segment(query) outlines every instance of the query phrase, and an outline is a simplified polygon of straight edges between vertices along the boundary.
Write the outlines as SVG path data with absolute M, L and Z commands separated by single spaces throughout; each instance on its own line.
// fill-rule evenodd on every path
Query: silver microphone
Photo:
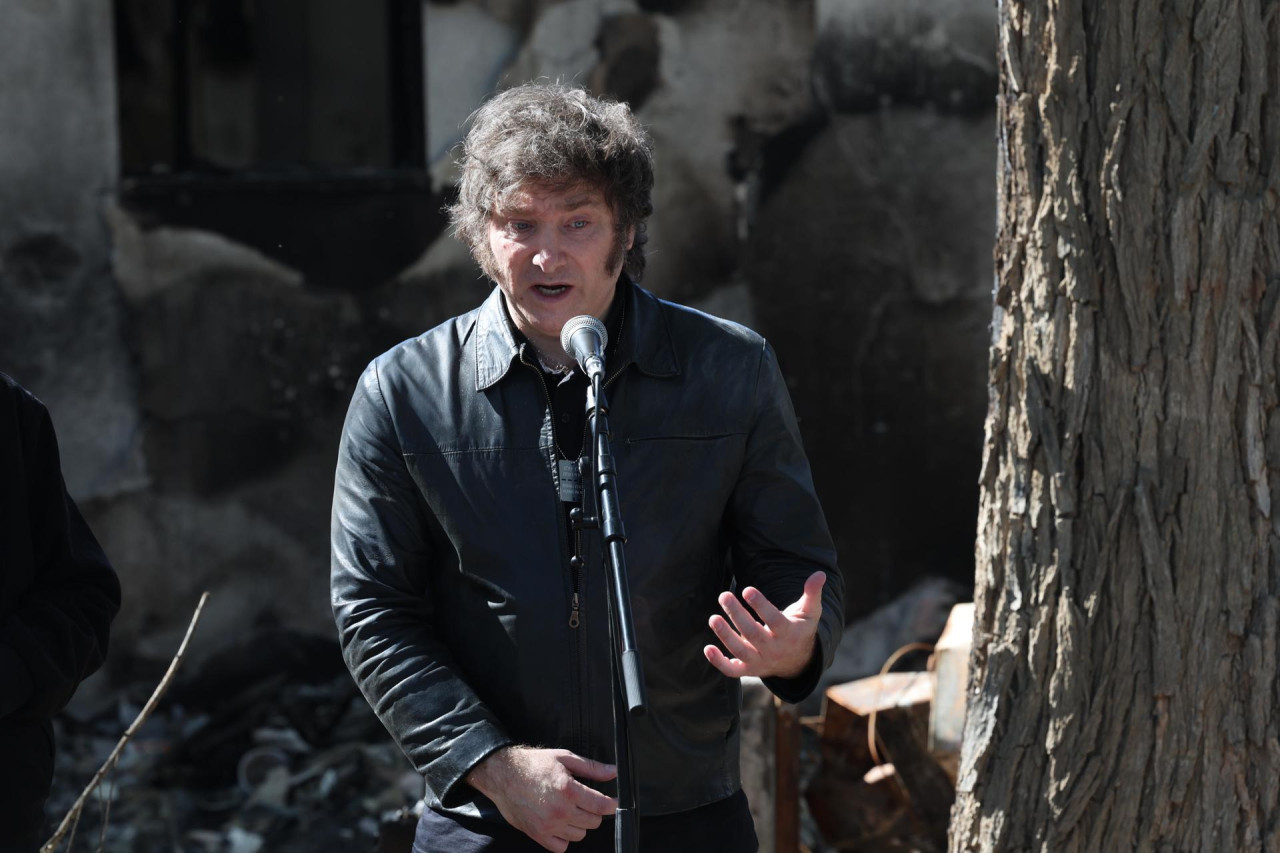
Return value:
M 604 352 L 608 342 L 608 334 L 604 323 L 591 315 L 581 315 L 568 320 L 562 328 L 560 339 L 561 345 L 566 354 L 573 358 L 590 381 L 594 382 L 597 375 L 602 377 L 605 371 Z

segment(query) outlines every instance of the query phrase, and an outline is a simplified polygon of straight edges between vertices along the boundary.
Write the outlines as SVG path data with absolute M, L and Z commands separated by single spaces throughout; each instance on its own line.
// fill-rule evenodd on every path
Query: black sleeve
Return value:
M 3 457 L 11 462 L 4 506 L 5 518 L 0 518 L 6 536 L 12 537 L 5 552 L 11 558 L 20 553 L 29 565 L 4 566 L 8 583 L 17 583 L 11 601 L 4 602 L 0 633 L 0 719 L 10 714 L 34 717 L 47 717 L 66 705 L 80 682 L 102 665 L 107 649 L 109 626 L 120 605 L 120 586 L 114 570 L 67 492 L 61 471 L 56 436 L 47 410 L 32 397 L 9 386 L 0 390 L 14 410 L 0 414 L 16 427 Z
M 822 611 L 813 659 L 803 672 L 796 677 L 763 679 L 768 688 L 786 702 L 798 702 L 814 690 L 823 670 L 830 665 L 843 630 L 843 581 L 826 521 L 815 490 L 792 404 L 771 346 L 763 345 L 759 364 L 753 416 L 744 464 L 731 503 L 733 560 L 739 588 L 754 586 L 781 610 L 801 596 L 805 580 L 816 570 L 827 574 L 822 594 Z
M 433 562 L 425 515 L 430 512 L 405 465 L 396 431 L 381 391 L 376 365 L 369 368 L 360 380 L 344 425 L 336 473 L 331 528 L 331 601 L 340 643 L 348 667 L 370 705 L 439 798 L 453 802 L 462 779 L 482 759 L 512 741 L 494 714 L 457 673 L 449 649 L 433 631 L 435 609 L 429 575 Z

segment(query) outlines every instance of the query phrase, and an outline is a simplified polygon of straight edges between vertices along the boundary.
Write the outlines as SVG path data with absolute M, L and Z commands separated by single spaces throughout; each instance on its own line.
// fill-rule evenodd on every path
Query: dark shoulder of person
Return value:
M 37 457 L 57 453 L 52 423 L 47 408 L 39 399 L 9 375 L 0 371 L 0 513 L 9 508 L 14 501 L 30 499 L 30 495 L 14 493 L 21 486 L 29 487 L 39 461 Z
M 45 405 L 10 377 L 0 373 L 0 719 L 17 712 L 30 719 L 48 716 L 67 704 L 78 683 L 103 664 L 107 648 L 110 623 L 120 608 L 121 591 L 118 577 L 65 487 L 53 423 Z

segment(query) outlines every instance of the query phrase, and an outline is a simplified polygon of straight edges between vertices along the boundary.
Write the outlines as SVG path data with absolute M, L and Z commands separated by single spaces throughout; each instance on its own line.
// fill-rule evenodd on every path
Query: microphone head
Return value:
M 572 343 L 573 336 L 582 329 L 589 329 L 599 335 L 601 351 L 607 346 L 608 340 L 607 330 L 603 322 L 591 315 L 579 315 L 567 321 L 562 328 L 560 339 L 561 347 L 569 357 L 576 359 L 577 355 L 574 350 Z

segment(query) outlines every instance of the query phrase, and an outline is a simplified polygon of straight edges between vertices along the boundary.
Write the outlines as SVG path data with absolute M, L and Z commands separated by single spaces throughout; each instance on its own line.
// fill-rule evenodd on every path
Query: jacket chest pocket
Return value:
M 457 557 L 459 571 L 474 576 L 516 593 L 526 584 L 535 554 L 558 556 L 560 525 L 554 479 L 550 470 L 550 451 L 546 448 L 534 447 L 521 449 L 485 449 L 427 454 L 408 454 L 405 460 L 428 508 Z
M 628 438 L 615 442 L 621 508 L 628 535 L 628 560 L 635 584 L 660 583 L 667 594 L 701 592 L 706 565 L 719 563 L 722 549 L 720 535 L 723 519 L 741 469 L 746 435 L 729 433 L 713 435 L 673 435 Z

